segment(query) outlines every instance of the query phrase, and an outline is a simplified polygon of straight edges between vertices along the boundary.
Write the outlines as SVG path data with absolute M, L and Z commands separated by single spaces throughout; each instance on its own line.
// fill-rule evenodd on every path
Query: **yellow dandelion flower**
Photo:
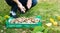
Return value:
M 52 18 L 50 18 L 50 22 L 54 23 L 54 19 Z
M 11 16 L 6 15 L 3 17 L 8 18 Z

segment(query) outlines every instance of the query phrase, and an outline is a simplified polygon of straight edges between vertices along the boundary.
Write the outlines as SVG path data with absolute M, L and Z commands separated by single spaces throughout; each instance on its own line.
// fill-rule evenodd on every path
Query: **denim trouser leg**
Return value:
M 16 5 L 10 9 L 12 10 L 10 11 L 17 12 L 18 7 Z
M 32 0 L 32 7 L 36 5 L 37 4 L 37 0 Z
M 8 5 L 11 6 L 11 11 L 16 12 L 18 8 L 16 3 L 11 0 L 5 0 Z

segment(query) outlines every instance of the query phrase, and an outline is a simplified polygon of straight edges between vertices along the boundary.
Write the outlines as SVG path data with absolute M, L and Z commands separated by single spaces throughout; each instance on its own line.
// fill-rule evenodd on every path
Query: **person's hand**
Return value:
M 26 10 L 24 6 L 22 4 L 18 4 L 19 9 L 20 7 L 21 12 L 25 13 L 25 9 Z
M 30 9 L 32 5 L 32 0 L 28 0 L 27 4 L 27 8 Z

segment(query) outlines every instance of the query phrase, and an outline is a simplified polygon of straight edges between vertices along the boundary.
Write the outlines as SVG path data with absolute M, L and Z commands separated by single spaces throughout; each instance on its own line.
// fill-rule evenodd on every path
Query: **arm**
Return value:
M 32 5 L 32 0 L 28 0 L 27 3 L 27 8 L 30 9 Z

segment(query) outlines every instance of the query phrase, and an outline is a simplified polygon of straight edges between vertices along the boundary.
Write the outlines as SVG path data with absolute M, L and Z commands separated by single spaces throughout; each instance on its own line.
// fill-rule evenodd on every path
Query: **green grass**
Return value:
M 46 2 L 43 1 L 39 3 L 37 5 L 32 8 L 27 13 L 24 14 L 18 14 L 20 17 L 25 16 L 25 17 L 32 17 L 32 16 L 36 16 L 39 15 L 42 16 L 42 20 L 45 20 L 46 22 L 51 22 L 49 20 L 50 17 L 53 17 L 55 19 L 56 16 L 60 16 L 60 2 L 59 2 L 60 0 L 56 0 L 56 1 L 53 0 L 53 1 L 51 0 L 51 2 L 46 1 Z M 0 0 L 0 16 L 5 16 L 5 15 L 9 15 L 10 9 L 12 7 L 8 6 L 4 0 Z M 16 31 L 16 30 L 13 29 L 6 29 L 4 30 L 4 28 L 2 24 L 0 24 L 0 30 L 4 30 L 4 32 L 6 32 L 6 33 L 16 33 L 20 31 Z M 58 28 L 58 30 L 60 30 L 58 26 L 56 29 Z M 15 30 L 16 32 L 14 32 Z M 57 2 L 58 1 L 58 2 Z M 1 32 L 0 32 L 1 33 Z

